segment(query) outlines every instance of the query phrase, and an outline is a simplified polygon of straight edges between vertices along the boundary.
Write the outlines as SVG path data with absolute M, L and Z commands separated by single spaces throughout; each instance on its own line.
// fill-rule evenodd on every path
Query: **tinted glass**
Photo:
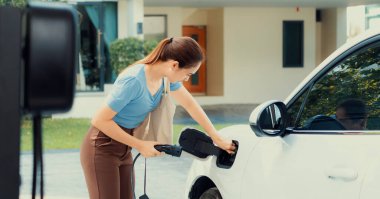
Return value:
M 320 130 L 380 130 L 380 45 L 378 45 L 368 47 L 352 55 L 334 67 L 314 84 L 310 92 L 307 96 L 303 94 L 289 109 L 290 117 L 290 121 L 297 129 Z M 300 106 L 306 97 L 305 106 Z

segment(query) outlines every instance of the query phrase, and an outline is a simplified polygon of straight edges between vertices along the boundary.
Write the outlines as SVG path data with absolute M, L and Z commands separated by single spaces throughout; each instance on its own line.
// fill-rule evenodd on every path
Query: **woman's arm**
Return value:
M 231 140 L 226 140 L 221 137 L 217 132 L 217 131 L 209 119 L 204 111 L 189 92 L 183 86 L 178 89 L 179 90 L 173 91 L 171 92 L 171 96 L 186 110 L 197 123 L 205 129 L 206 133 L 210 136 L 214 143 L 218 145 L 221 148 L 225 150 L 230 153 L 231 153 L 235 150 L 235 146 L 233 144 Z
M 144 141 L 138 139 L 124 132 L 113 120 L 113 118 L 117 113 L 110 108 L 106 105 L 102 106 L 93 118 L 91 122 L 93 126 L 94 126 L 111 138 L 119 142 L 129 146 L 135 148 L 145 157 L 150 157 L 155 156 L 161 154 L 153 148 L 156 142 Z

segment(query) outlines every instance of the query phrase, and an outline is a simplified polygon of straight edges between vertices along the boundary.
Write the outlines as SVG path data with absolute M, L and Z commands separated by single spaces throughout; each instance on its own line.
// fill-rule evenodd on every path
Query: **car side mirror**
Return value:
M 259 137 L 265 137 L 282 136 L 285 134 L 287 119 L 286 107 L 284 103 L 280 101 L 275 101 L 271 100 L 273 101 L 268 101 L 261 104 L 253 110 L 250 116 L 249 121 L 251 127 L 255 134 Z

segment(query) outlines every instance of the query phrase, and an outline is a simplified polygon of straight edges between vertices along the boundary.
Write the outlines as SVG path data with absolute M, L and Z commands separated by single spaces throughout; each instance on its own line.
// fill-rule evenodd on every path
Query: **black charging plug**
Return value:
M 167 154 L 177 157 L 180 157 L 182 152 L 182 148 L 181 146 L 173 145 L 168 145 L 164 144 L 162 145 L 155 145 L 154 147 L 157 151 L 164 152 Z

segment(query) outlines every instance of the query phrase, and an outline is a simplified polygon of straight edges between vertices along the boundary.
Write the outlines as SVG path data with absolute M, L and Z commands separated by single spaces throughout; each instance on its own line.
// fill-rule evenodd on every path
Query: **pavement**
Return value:
M 80 163 L 79 154 L 79 150 L 61 150 L 59 151 L 49 151 L 44 153 L 44 198 L 49 199 L 89 199 L 86 186 Z M 147 159 L 147 194 L 150 198 L 157 199 L 174 199 L 185 198 L 184 193 L 187 174 L 192 162 L 190 155 L 180 158 L 164 155 L 163 156 Z M 20 190 L 20 199 L 30 199 L 32 187 L 32 161 L 33 157 L 32 153 L 23 153 L 21 156 L 21 166 L 20 168 L 22 183 Z M 137 198 L 143 194 L 144 164 L 144 158 L 140 156 L 135 165 L 136 181 L 136 185 L 135 190 Z M 136 154 L 136 151 L 133 151 L 133 158 Z
M 58 150 L 56 151 L 44 151 L 44 193 L 45 199 L 89 199 L 79 157 L 79 150 Z M 191 166 L 192 160 L 191 156 L 185 154 L 180 158 L 164 155 L 160 157 L 150 158 L 147 161 L 147 195 L 153 199 L 177 199 L 186 198 L 186 194 L 184 193 L 187 174 Z M 257 105 L 251 104 L 243 104 L 239 105 L 215 105 L 203 107 L 210 119 L 214 123 L 227 123 L 231 124 L 240 123 L 247 123 L 250 114 Z M 30 199 L 31 195 L 33 156 L 31 152 L 26 152 L 21 154 L 20 161 L 20 171 L 22 183 L 20 189 L 20 199 Z M 135 164 L 136 182 L 135 192 L 137 198 L 143 194 L 144 158 L 140 157 Z M 195 122 L 181 107 L 177 107 L 174 123 L 181 124 L 195 124 Z M 137 153 L 133 149 L 133 158 Z

